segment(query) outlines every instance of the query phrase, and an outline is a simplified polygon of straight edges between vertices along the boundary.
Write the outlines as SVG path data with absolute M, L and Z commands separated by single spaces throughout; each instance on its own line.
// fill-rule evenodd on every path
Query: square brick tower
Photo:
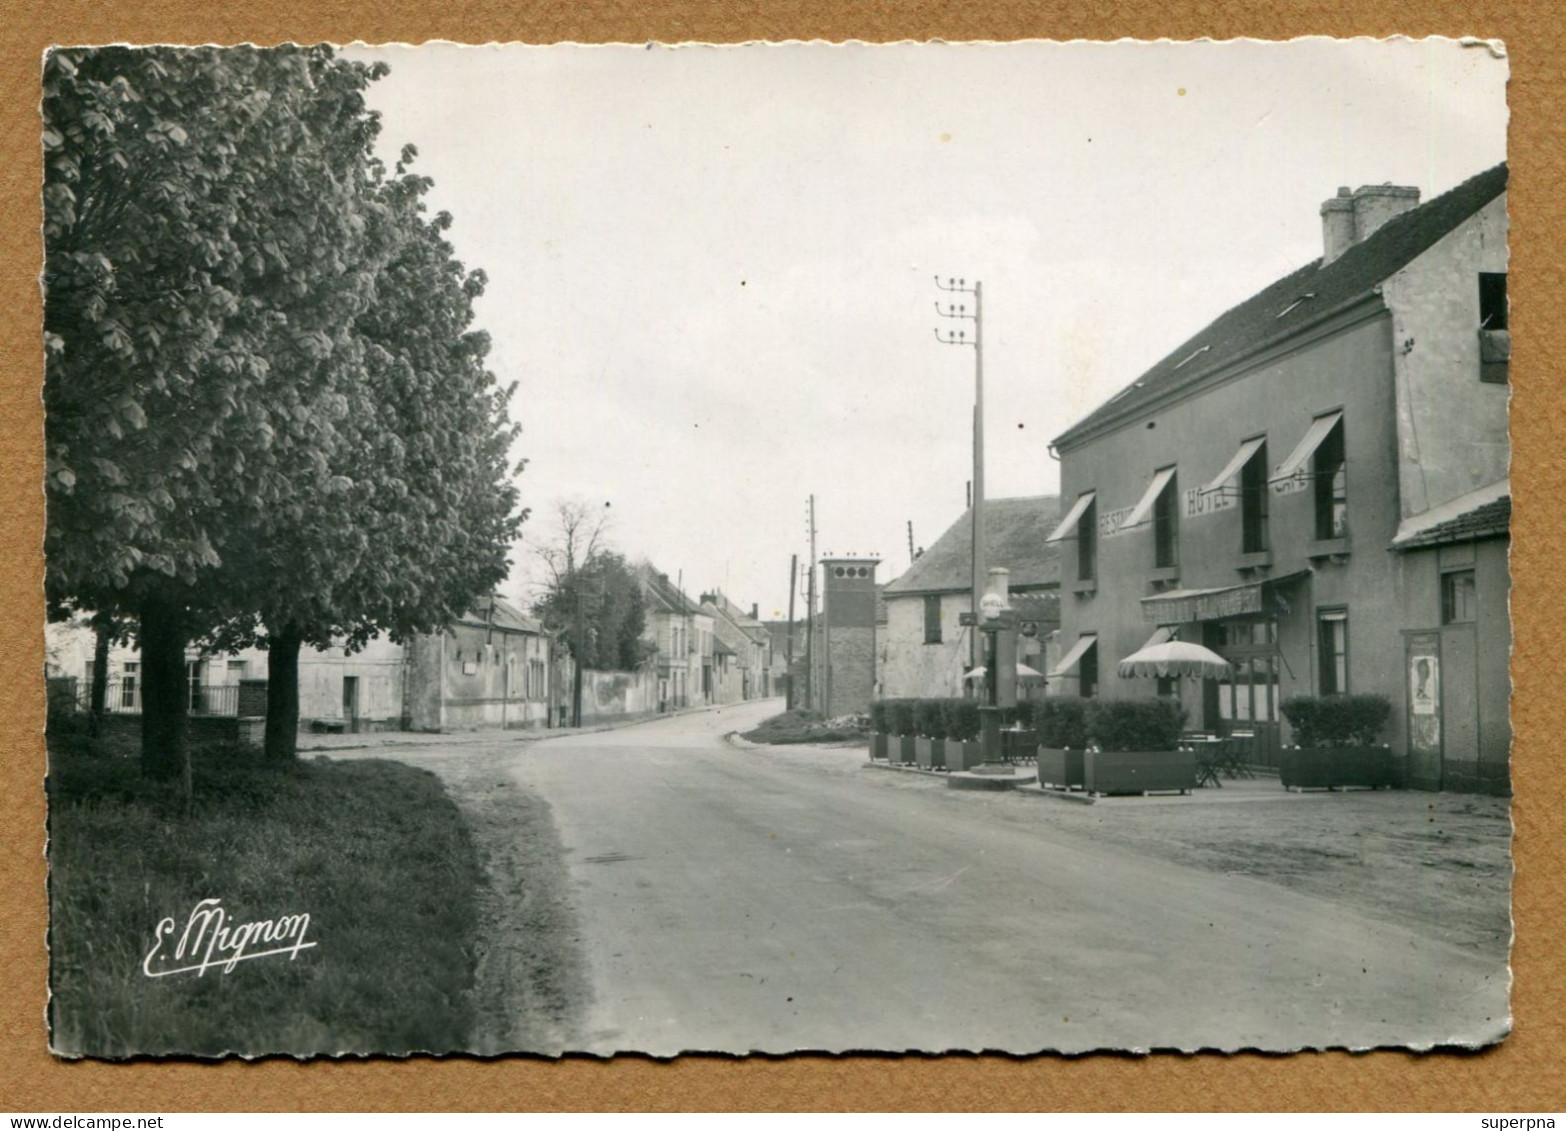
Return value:
M 839 557 L 829 556 L 822 559 L 823 583 L 815 678 L 819 692 L 815 701 L 826 717 L 866 712 L 873 695 L 876 676 L 876 569 L 879 563 L 877 558 L 855 556 Z

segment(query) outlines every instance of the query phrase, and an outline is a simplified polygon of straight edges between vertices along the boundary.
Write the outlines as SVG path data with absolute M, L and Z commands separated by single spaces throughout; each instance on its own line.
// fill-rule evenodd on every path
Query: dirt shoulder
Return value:
M 547 802 L 514 782 L 506 771 L 511 751 L 462 744 L 446 748 L 403 748 L 384 750 L 381 755 L 427 769 L 439 776 L 466 822 L 486 878 L 478 890 L 478 929 L 474 998 L 477 1014 L 470 1051 L 480 1055 L 525 1052 L 554 1056 L 581 1046 L 580 1023 L 591 995 L 577 916 L 571 904 L 561 846 Z

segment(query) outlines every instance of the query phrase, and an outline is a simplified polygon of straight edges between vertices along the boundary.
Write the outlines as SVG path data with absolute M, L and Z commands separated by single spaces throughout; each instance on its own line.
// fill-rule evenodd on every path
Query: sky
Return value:
M 908 522 L 917 546 L 928 546 L 962 514 L 972 466 L 973 349 L 938 343 L 935 277 L 983 281 L 987 497 L 1054 494 L 1060 479 L 1048 442 L 1225 310 L 1321 254 L 1320 204 L 1342 185 L 1414 184 L 1427 200 L 1505 158 L 1507 60 L 1487 46 L 1454 41 L 1306 40 L 1279 43 L 618 45 L 355 47 L 346 53 L 392 68 L 370 91 L 388 156 L 412 142 L 461 260 L 489 275 L 477 322 L 493 336 L 492 368 L 503 383 L 518 382 L 511 414 L 524 428 L 513 454 L 529 462 L 517 482 L 530 513 L 505 593 L 526 601 L 537 581 L 532 545 L 552 537 L 555 506 L 573 499 L 609 516 L 613 548 L 652 562 L 694 595 L 717 588 L 767 618 L 786 615 L 792 553 L 808 561 L 807 498 L 816 496 L 817 554 L 876 554 L 883 582 L 909 567 Z

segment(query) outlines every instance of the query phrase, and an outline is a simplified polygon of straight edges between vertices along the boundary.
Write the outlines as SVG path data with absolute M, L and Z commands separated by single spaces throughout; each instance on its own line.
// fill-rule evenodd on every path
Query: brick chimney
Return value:
M 1322 266 L 1328 265 L 1357 243 L 1361 242 L 1392 218 L 1416 207 L 1419 203 L 1420 189 L 1412 186 L 1397 186 L 1388 184 L 1363 186 L 1352 192 L 1345 186 L 1339 188 L 1337 194 L 1323 203 L 1321 207 L 1324 252 Z

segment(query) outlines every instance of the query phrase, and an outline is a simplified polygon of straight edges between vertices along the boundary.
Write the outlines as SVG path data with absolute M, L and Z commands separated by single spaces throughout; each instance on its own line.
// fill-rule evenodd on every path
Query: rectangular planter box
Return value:
M 915 759 L 918 766 L 925 769 L 938 769 L 945 768 L 945 756 L 946 738 L 937 738 L 917 737 L 915 741 Z
M 983 762 L 982 745 L 980 741 L 962 741 L 947 739 L 945 754 L 946 769 L 957 771 L 969 770 Z
M 1196 787 L 1196 755 L 1193 751 L 1162 750 L 1116 752 L 1086 751 L 1083 760 L 1083 783 L 1086 791 L 1092 793 L 1137 793 L 1147 791 L 1190 791 Z
M 872 732 L 870 738 L 870 758 L 875 759 L 888 759 L 889 735 L 878 732 Z
M 1343 787 L 1396 788 L 1401 786 L 1400 765 L 1388 746 L 1374 747 L 1314 748 L 1286 748 L 1280 752 L 1280 779 L 1284 788 L 1339 788 Z
M 894 736 L 889 745 L 891 757 L 894 762 L 904 764 L 913 764 L 915 760 L 915 737 L 911 735 Z
M 1037 760 L 1038 780 L 1041 786 L 1047 786 L 1059 789 L 1081 789 L 1084 785 L 1084 752 L 1080 750 L 1051 748 L 1040 746 L 1037 750 Z

